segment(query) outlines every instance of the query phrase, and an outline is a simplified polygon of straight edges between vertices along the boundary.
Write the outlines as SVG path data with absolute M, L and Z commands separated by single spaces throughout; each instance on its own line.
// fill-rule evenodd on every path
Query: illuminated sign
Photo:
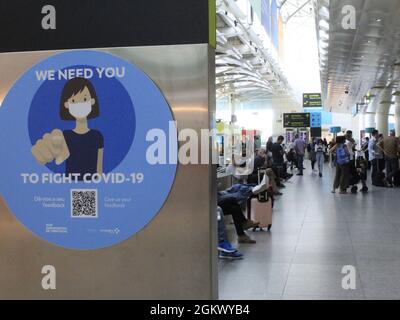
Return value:
M 288 113 L 283 115 L 284 121 L 284 127 L 287 128 L 305 128 L 310 127 L 311 118 L 311 114 L 309 113 Z
M 320 93 L 307 93 L 303 94 L 303 107 L 306 108 L 321 108 L 322 106 L 322 98 Z

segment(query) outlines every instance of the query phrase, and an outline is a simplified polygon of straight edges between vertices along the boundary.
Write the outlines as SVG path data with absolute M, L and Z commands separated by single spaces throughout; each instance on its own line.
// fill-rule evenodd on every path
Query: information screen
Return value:
M 284 114 L 284 127 L 287 128 L 305 128 L 310 127 L 310 113 L 287 113 L 289 114 Z
M 303 96 L 303 107 L 306 108 L 311 108 L 309 107 L 316 108 L 321 108 L 322 106 L 322 101 L 321 94 L 319 93 L 304 93 Z

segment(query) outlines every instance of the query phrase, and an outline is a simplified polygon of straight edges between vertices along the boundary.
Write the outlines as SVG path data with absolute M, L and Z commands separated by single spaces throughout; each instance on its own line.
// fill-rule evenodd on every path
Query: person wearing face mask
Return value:
M 60 165 L 65 162 L 66 171 L 66 175 L 73 174 L 79 174 L 79 180 L 83 180 L 84 176 L 92 175 L 96 173 L 103 174 L 104 138 L 100 131 L 88 128 L 88 120 L 98 117 L 100 113 L 97 95 L 94 87 L 90 81 L 86 79 L 78 77 L 68 81 L 65 85 L 61 94 L 60 111 L 60 118 L 67 121 L 75 121 L 75 129 L 62 131 L 57 128 L 50 133 L 46 133 L 43 138 L 38 140 L 32 148 L 32 154 L 40 164 L 44 165 L 53 161 Z

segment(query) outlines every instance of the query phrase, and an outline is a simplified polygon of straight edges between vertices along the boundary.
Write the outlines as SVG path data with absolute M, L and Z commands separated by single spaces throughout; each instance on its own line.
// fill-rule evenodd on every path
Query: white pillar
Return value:
M 365 128 L 375 128 L 377 127 L 376 122 L 376 111 L 377 111 L 380 100 L 380 94 L 382 89 L 378 88 L 373 88 L 370 90 L 371 96 L 372 94 L 372 99 L 369 104 L 367 108 L 367 113 L 365 114 L 364 121 Z
M 364 129 L 369 128 L 376 128 L 376 114 L 374 113 L 366 113 L 368 114 L 364 114 Z
M 359 135 L 363 129 L 364 131 L 365 129 L 365 114 L 359 113 L 358 116 L 358 127 L 359 129 L 357 134 Z
M 385 88 L 382 92 L 380 99 L 380 102 L 377 109 L 377 116 L 376 120 L 377 124 L 377 130 L 385 136 L 388 136 L 389 132 L 389 112 L 391 105 L 392 93 L 392 89 L 390 88 Z
M 230 94 L 229 97 L 229 103 L 231 115 L 231 121 L 235 123 L 236 122 L 236 114 L 237 100 L 235 95 L 234 94 Z M 235 121 L 233 121 L 234 119 Z
M 396 96 L 395 101 L 395 126 L 396 136 L 400 137 L 400 96 Z

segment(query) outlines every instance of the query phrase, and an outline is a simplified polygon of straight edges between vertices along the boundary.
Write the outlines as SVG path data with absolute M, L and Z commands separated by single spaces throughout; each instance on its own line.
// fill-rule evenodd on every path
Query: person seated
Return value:
M 232 157 L 231 163 L 227 166 L 226 171 L 227 174 L 231 174 L 237 180 L 240 182 L 244 182 L 247 178 L 252 172 L 252 161 L 254 161 L 255 160 L 250 157 L 243 157 L 233 154 Z
M 260 169 L 264 169 L 265 167 L 267 153 L 266 153 L 265 149 L 259 149 L 257 153 L 254 160 L 254 169 L 252 173 L 248 176 L 247 182 L 250 184 L 257 184 L 260 182 L 258 181 L 259 177 L 258 175 Z
M 287 173 L 287 167 L 285 162 L 284 159 L 285 152 L 282 146 L 284 140 L 284 136 L 279 136 L 277 142 L 273 144 L 272 151 L 272 157 L 273 165 L 277 170 L 276 172 L 279 178 L 286 180 L 286 181 L 290 179 L 293 175 Z
M 223 194 L 219 192 L 217 197 L 218 205 L 222 210 L 224 215 L 231 215 L 233 219 L 237 235 L 238 235 L 238 243 L 249 244 L 253 244 L 257 242 L 250 238 L 245 232 L 245 230 L 257 228 L 259 225 L 259 223 L 245 218 L 242 210 L 235 196 L 231 194 Z
M 254 162 L 254 169 L 252 174 L 248 176 L 247 182 L 250 184 L 254 184 L 258 183 L 259 179 L 264 179 L 264 172 L 269 182 L 265 184 L 265 183 L 261 182 L 261 185 L 266 185 L 268 189 L 270 186 L 274 195 L 282 195 L 278 188 L 280 181 L 277 181 L 277 177 L 268 158 L 269 158 L 266 150 L 261 148 L 258 152 Z M 259 170 L 263 171 L 259 178 Z M 260 191 L 262 192 L 266 190 Z
M 296 153 L 294 149 L 292 148 L 291 148 L 286 155 L 287 160 L 290 164 L 291 170 L 295 169 L 294 168 L 294 167 L 298 168 L 298 165 Z
M 237 249 L 233 247 L 229 241 L 227 240 L 225 226 L 223 219 L 223 212 L 222 208 L 218 207 L 217 207 L 218 229 L 218 246 L 219 258 L 222 259 L 228 259 L 232 260 L 243 259 L 243 254 L 240 253 Z
M 267 170 L 267 175 L 269 176 L 271 183 L 275 183 L 276 187 L 279 188 L 285 188 L 285 187 L 281 180 L 279 175 L 279 171 L 277 167 L 274 167 L 272 159 L 272 156 L 269 156 L 267 155 L 265 166 L 268 171 Z

